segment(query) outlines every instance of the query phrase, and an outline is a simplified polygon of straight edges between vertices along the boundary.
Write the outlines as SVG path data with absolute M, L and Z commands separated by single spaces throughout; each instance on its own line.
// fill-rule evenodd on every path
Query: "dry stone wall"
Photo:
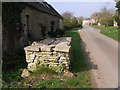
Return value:
M 51 38 L 43 40 L 39 42 L 33 42 L 32 45 L 24 48 L 26 55 L 26 61 L 28 64 L 27 69 L 28 67 L 28 70 L 32 71 L 37 70 L 35 69 L 39 66 L 45 66 L 53 68 L 55 68 L 56 71 L 59 71 L 60 69 L 61 68 L 65 70 L 68 70 L 70 65 L 71 49 L 71 38 L 69 37 L 66 37 L 62 38 Z

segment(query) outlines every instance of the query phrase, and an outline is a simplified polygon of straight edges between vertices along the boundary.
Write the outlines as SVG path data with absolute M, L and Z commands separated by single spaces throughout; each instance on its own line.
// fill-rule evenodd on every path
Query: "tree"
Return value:
M 103 25 L 107 26 L 107 19 L 105 18 L 101 18 L 100 21 L 101 25 Z
M 116 4 L 116 7 L 119 15 L 118 15 L 120 18 L 120 2 L 119 0 Z
M 71 20 L 72 23 L 74 27 L 78 24 L 78 21 L 76 17 L 73 17 Z
M 118 14 L 118 19 L 117 17 L 118 21 L 117 19 L 118 25 L 120 28 L 120 1 L 115 0 L 116 2 L 116 6 Z
M 78 18 L 77 18 L 79 26 L 80 24 L 81 26 L 84 19 L 82 16 Z
M 62 13 L 62 17 L 66 20 L 73 18 L 73 13 L 71 12 L 65 11 L 67 12 Z
M 99 20 L 101 16 L 101 13 L 100 12 L 96 12 L 92 14 L 91 17 L 92 18 L 96 20 Z
M 113 18 L 117 23 L 119 21 L 119 17 L 116 15 L 114 15 Z
M 78 18 L 74 16 L 72 12 L 69 12 L 67 11 L 63 13 L 62 16 L 64 18 L 63 23 L 64 21 L 64 28 L 68 29 L 71 28 L 78 27 L 82 27 L 82 25 L 83 17 Z
M 109 26 L 113 25 L 113 15 L 115 14 L 115 10 L 111 9 L 107 9 L 106 7 L 102 7 L 104 8 L 100 8 L 102 9 L 98 12 L 93 13 L 91 16 L 91 18 L 92 18 L 100 22 L 101 24 L 102 25 Z

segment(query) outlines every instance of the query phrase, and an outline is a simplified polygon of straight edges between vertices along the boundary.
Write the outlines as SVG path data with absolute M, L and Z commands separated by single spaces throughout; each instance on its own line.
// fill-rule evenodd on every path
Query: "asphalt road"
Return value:
M 90 54 L 91 60 L 92 58 L 93 63 L 97 65 L 97 69 L 91 69 L 91 70 L 93 74 L 94 82 L 96 82 L 97 86 L 97 88 L 117 88 L 118 86 L 118 42 L 102 34 L 101 35 L 98 29 L 95 29 L 88 26 L 84 26 L 83 30 L 79 31 L 81 37 L 83 41 L 86 45 L 87 49 Z

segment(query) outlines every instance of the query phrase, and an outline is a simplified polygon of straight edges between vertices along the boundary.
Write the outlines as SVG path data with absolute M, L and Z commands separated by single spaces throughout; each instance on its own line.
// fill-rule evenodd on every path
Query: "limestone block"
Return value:
M 56 41 L 61 41 L 58 43 L 63 42 L 67 42 L 68 45 L 70 45 L 71 39 L 71 37 L 64 37 L 62 38 L 57 38 Z
M 65 62 L 62 63 L 68 65 L 68 62 L 63 61 Z
M 45 55 L 49 55 L 47 54 L 51 55 L 53 53 L 51 52 L 40 52 L 40 54 Z
M 63 76 L 68 77 L 74 77 L 75 76 L 72 72 L 66 71 L 68 72 L 65 72 Z
M 46 59 L 42 58 L 37 59 L 40 61 L 44 61 Z
M 27 55 L 26 58 L 26 62 L 29 63 L 33 62 L 34 58 L 35 60 L 35 55 L 33 54 L 29 55 Z
M 35 54 L 30 54 L 32 55 L 26 55 L 26 59 L 34 59 L 35 58 Z
M 44 66 L 50 66 L 46 63 L 44 64 L 42 65 Z
M 58 65 L 53 65 L 53 67 L 58 67 Z
M 34 71 L 36 68 L 36 64 L 34 63 L 29 63 L 27 68 L 29 69 L 27 70 Z
M 69 69 L 69 67 L 66 67 L 66 69 Z
M 69 52 L 71 46 L 69 46 L 68 47 L 67 42 L 63 42 L 58 44 L 57 44 L 55 48 L 54 47 L 54 51 L 63 52 Z
M 24 50 L 31 51 L 40 51 L 40 46 L 36 45 L 32 45 L 34 46 L 28 46 L 24 48 Z
M 26 69 L 25 68 L 22 72 L 21 76 L 22 78 L 26 78 L 30 76 L 30 72 Z
M 37 46 L 41 47 L 47 44 L 42 43 L 37 41 L 38 42 L 34 41 L 36 42 L 33 42 L 31 46 Z
M 49 55 L 46 54 L 44 54 L 39 57 L 44 57 L 42 58 L 47 57 L 51 57 L 51 55 L 47 54 Z
M 29 55 L 33 53 L 34 52 L 27 51 L 26 49 L 25 54 L 28 55 Z
M 61 57 L 65 57 L 67 55 L 64 53 L 58 53 L 58 56 Z
M 56 48 L 54 47 L 58 44 L 56 44 L 48 45 L 52 48 Z
M 53 42 L 53 43 L 51 44 L 56 46 L 59 42 L 60 44 L 60 39 L 55 39 L 57 40 Z
M 59 63 L 50 62 L 49 64 L 52 65 L 58 65 Z
M 36 55 L 35 54 L 34 60 L 38 60 L 40 57 Z
M 48 57 L 48 59 L 58 59 L 60 57 L 56 56 L 52 56 Z
M 64 57 L 60 57 L 59 61 L 62 61 L 67 59 Z
M 66 37 L 66 40 L 70 42 L 71 42 L 71 37 Z
M 40 61 L 36 59 L 35 61 L 34 59 L 34 63 L 37 65 L 40 64 Z
M 67 52 L 65 56 L 69 58 L 69 54 Z
M 55 50 L 54 52 L 52 52 L 53 55 L 58 54 Z
M 33 59 L 26 59 L 27 64 L 28 63 L 32 63 L 33 61 Z
M 49 51 L 50 52 L 51 51 L 51 47 L 46 45 L 45 45 L 41 47 L 41 51 Z
M 49 45 L 53 43 L 55 40 L 55 38 L 50 38 L 40 41 L 41 43 Z

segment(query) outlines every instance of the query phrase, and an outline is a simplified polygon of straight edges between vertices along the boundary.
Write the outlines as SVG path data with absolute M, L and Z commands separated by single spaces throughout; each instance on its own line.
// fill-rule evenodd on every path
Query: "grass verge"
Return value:
M 81 30 L 83 28 L 81 27 L 74 27 L 76 28 L 65 29 L 65 31 L 74 31 Z
M 101 30 L 101 33 L 109 37 L 111 37 L 111 38 L 120 42 L 120 38 L 118 36 L 118 32 L 120 29 L 116 27 L 110 26 L 112 27 L 108 27 L 98 26 L 92 26 L 93 28 L 97 28 Z
M 66 81 L 67 84 L 74 86 L 78 88 L 90 88 L 91 87 L 90 83 L 89 74 L 88 68 L 85 62 L 83 54 L 82 46 L 80 41 L 81 39 L 78 33 L 76 32 L 66 32 L 65 38 L 66 37 L 72 37 L 72 50 L 73 60 L 71 62 L 71 66 L 70 71 L 77 74 L 77 77 L 71 78 L 67 78 Z

